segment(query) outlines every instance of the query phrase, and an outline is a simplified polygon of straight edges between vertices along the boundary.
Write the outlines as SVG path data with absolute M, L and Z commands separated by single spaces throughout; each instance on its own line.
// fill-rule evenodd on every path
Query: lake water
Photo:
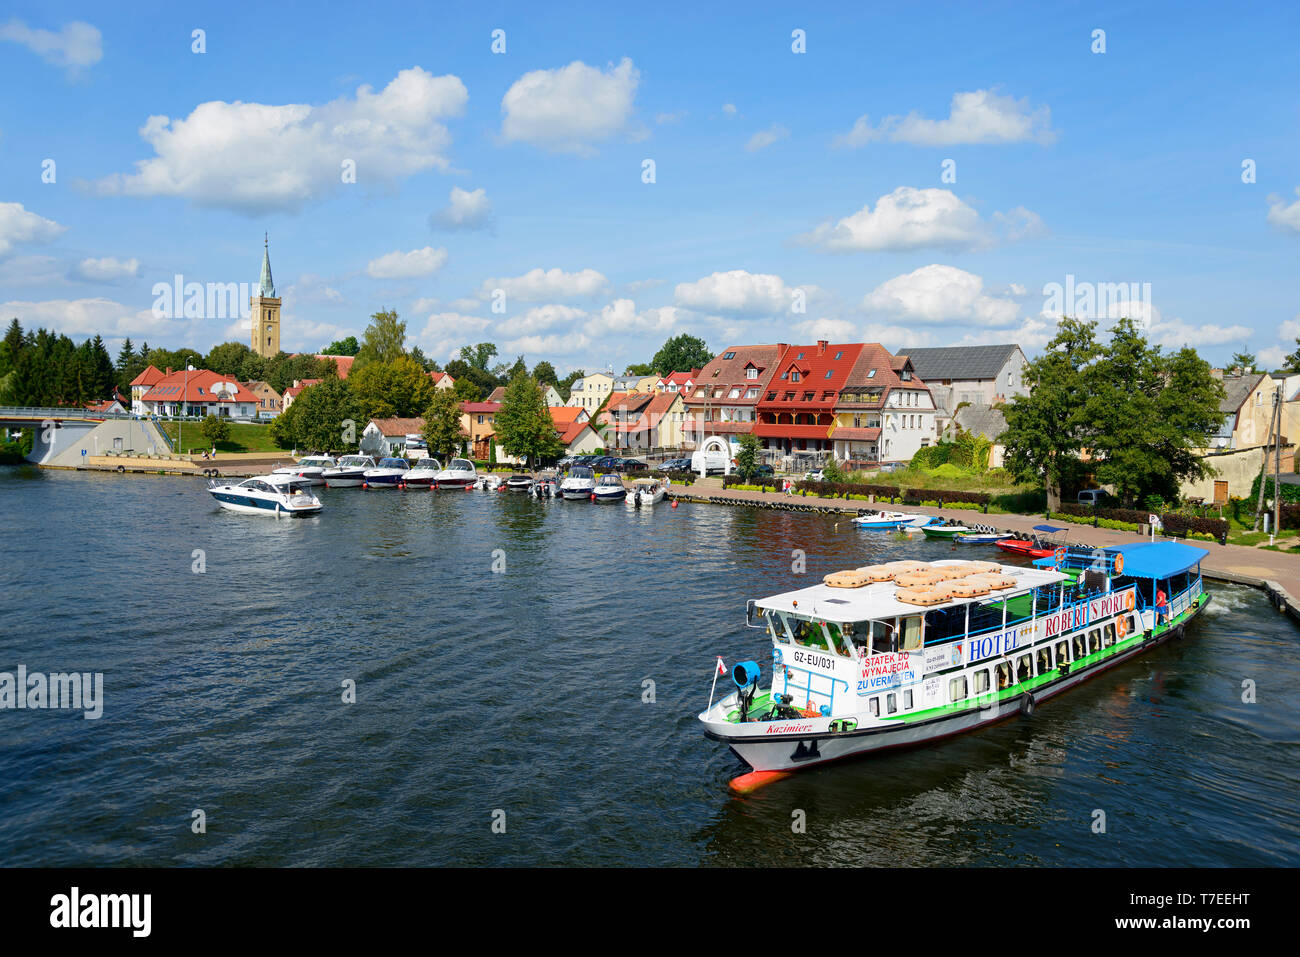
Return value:
M 219 511 L 200 480 L 0 469 L 5 536 L 0 559 L 0 670 L 103 672 L 104 717 L 88 721 L 75 711 L 0 710 L 0 859 L 10 865 L 1300 865 L 1300 631 L 1252 589 L 1209 582 L 1215 601 L 1185 636 L 1009 722 L 932 747 L 807 771 L 739 798 L 726 785 L 745 765 L 698 730 L 716 656 L 770 662 L 762 632 L 744 628 L 745 600 L 802 585 L 830 570 L 881 560 L 951 556 L 954 545 L 899 540 L 820 515 L 697 505 L 644 510 L 480 492 L 319 491 L 326 510 L 314 519 L 278 520 Z M 792 548 L 807 552 L 807 575 L 792 574 Z M 1242 703 L 1242 681 L 1255 681 L 1257 704 Z M 205 812 L 206 834 L 191 832 L 193 810 Z M 806 813 L 806 834 L 790 832 L 794 811 Z M 1106 812 L 1106 834 L 1092 833 L 1096 810 Z M 355 681 L 356 704 L 342 702 L 346 680 Z

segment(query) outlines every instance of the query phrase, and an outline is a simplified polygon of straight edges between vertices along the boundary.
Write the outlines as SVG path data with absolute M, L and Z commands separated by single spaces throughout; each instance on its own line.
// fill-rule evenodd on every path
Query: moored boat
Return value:
M 438 488 L 472 488 L 478 479 L 476 468 L 471 460 L 460 458 L 453 458 L 445 470 L 437 473 L 435 478 Z
M 438 459 L 426 457 L 417 460 L 414 466 L 405 473 L 401 481 L 402 486 L 409 489 L 431 489 L 436 487 L 435 479 L 437 474 L 442 470 L 442 464 Z
M 331 488 L 342 487 L 360 487 L 364 482 L 365 471 L 376 466 L 375 458 L 368 455 L 347 455 L 339 458 L 335 467 L 324 471 L 323 476 L 326 485 Z
M 594 492 L 596 481 L 593 471 L 590 467 L 582 465 L 573 465 L 559 484 L 559 490 L 562 497 L 566 499 L 589 499 Z
M 732 782 L 744 790 L 781 773 L 852 756 L 924 744 L 1019 714 L 1030 715 L 1040 703 L 1183 632 L 1208 603 L 1199 568 L 1208 551 L 1176 542 L 1133 543 L 1112 549 L 1064 548 L 1053 568 L 951 561 L 870 566 L 827 575 L 823 583 L 747 603 L 747 624 L 766 629 L 772 644 L 773 679 L 761 689 L 761 670 L 755 661 L 740 662 L 729 671 L 734 690 L 699 714 L 706 736 L 729 745 L 754 771 Z
M 898 511 L 878 511 L 864 514 L 852 520 L 858 527 L 870 530 L 891 530 L 903 528 L 924 528 L 940 520 L 933 517 Z
M 276 473 L 246 479 L 237 483 L 214 480 L 209 482 L 208 491 L 223 509 L 246 514 L 301 516 L 321 512 L 323 505 L 311 491 L 311 480 L 302 477 Z
M 364 474 L 363 487 L 369 489 L 397 488 L 401 483 L 410 466 L 409 460 L 401 457 L 385 457 L 380 459 L 375 468 L 366 470 Z
M 923 532 L 926 538 L 939 539 L 952 539 L 961 534 L 969 533 L 973 530 L 963 523 L 955 521 L 941 521 L 923 527 Z
M 654 478 L 640 478 L 633 481 L 632 486 L 626 493 L 625 502 L 632 506 L 652 506 L 663 500 L 667 491 L 661 481 Z
M 335 459 L 329 456 L 309 456 L 301 459 L 294 465 L 276 468 L 272 470 L 272 474 L 293 476 L 308 480 L 311 485 L 326 485 L 325 473 L 337 467 Z
M 597 502 L 603 502 L 624 501 L 626 496 L 626 490 L 619 476 L 613 473 L 606 473 L 597 480 L 591 493 Z
M 531 475 L 520 473 L 515 473 L 505 480 L 505 484 L 507 491 L 514 492 L 528 492 L 532 489 L 533 483 L 533 479 Z

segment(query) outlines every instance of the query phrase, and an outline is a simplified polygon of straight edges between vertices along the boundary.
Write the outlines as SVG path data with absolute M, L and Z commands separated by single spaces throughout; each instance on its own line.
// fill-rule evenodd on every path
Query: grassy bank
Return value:
M 230 439 L 217 443 L 217 452 L 241 453 L 256 452 L 279 453 L 287 450 L 277 445 L 271 437 L 269 427 L 262 424 L 230 422 Z M 181 422 L 160 422 L 161 426 L 171 440 L 175 449 L 182 454 L 192 451 L 199 455 L 206 448 L 212 448 L 206 442 L 198 422 L 185 422 L 183 430 L 183 449 L 181 445 Z

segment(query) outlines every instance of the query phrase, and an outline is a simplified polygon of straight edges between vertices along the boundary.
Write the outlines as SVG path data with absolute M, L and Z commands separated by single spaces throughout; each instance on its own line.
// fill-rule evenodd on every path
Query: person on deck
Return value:
M 1166 594 L 1162 588 L 1157 587 L 1155 602 L 1155 606 L 1157 614 L 1157 624 L 1168 620 L 1168 604 Z

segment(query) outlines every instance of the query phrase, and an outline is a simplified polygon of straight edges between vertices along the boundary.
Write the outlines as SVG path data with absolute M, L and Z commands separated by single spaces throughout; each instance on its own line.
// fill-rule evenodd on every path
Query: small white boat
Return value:
M 531 475 L 520 473 L 509 476 L 505 483 L 507 491 L 516 492 L 527 492 L 531 491 L 534 481 Z
M 626 496 L 626 489 L 620 477 L 613 473 L 606 473 L 599 478 L 592 493 L 596 502 L 603 502 L 624 501 Z
M 311 481 L 298 476 L 275 473 L 269 475 L 257 476 L 236 483 L 211 480 L 207 489 L 221 507 L 231 511 L 249 514 L 298 516 L 319 513 L 322 509 L 322 504 L 311 491 Z
M 666 490 L 661 481 L 654 478 L 639 478 L 632 483 L 632 488 L 627 491 L 625 498 L 626 504 L 633 506 L 652 506 L 662 501 L 666 494 Z
M 495 474 L 487 474 L 479 477 L 476 487 L 482 490 L 493 491 L 497 491 L 503 482 L 502 476 Z
M 403 482 L 405 474 L 409 471 L 410 464 L 408 460 L 398 457 L 385 457 L 380 460 L 375 468 L 366 470 L 364 474 L 363 488 L 396 488 Z
M 478 477 L 476 469 L 472 461 L 461 458 L 456 458 L 451 461 L 445 469 L 437 473 L 435 480 L 438 488 L 471 488 L 476 484 Z
M 331 488 L 342 487 L 359 487 L 363 484 L 365 471 L 376 467 L 375 459 L 368 455 L 347 455 L 339 458 L 335 468 L 325 470 L 323 477 L 326 485 Z
M 442 464 L 435 458 L 425 458 L 416 461 L 415 466 L 406 472 L 402 480 L 401 484 L 407 488 L 432 489 L 435 485 L 436 476 L 442 469 Z
M 937 518 L 898 511 L 880 511 L 872 513 L 868 513 L 853 519 L 854 524 L 862 528 L 873 530 L 889 530 L 903 528 L 921 528 L 939 521 Z
M 559 484 L 559 490 L 562 497 L 566 499 L 590 499 L 595 489 L 596 481 L 592 469 L 586 466 L 576 465 L 571 467 L 566 475 Z
M 557 473 L 553 471 L 540 472 L 532 484 L 531 494 L 535 497 L 541 499 L 559 497 L 558 486 L 559 482 Z
M 312 485 L 326 485 L 325 472 L 336 467 L 336 460 L 329 456 L 311 456 L 300 459 L 296 465 L 282 467 L 273 469 L 272 474 L 293 476 L 309 480 Z

